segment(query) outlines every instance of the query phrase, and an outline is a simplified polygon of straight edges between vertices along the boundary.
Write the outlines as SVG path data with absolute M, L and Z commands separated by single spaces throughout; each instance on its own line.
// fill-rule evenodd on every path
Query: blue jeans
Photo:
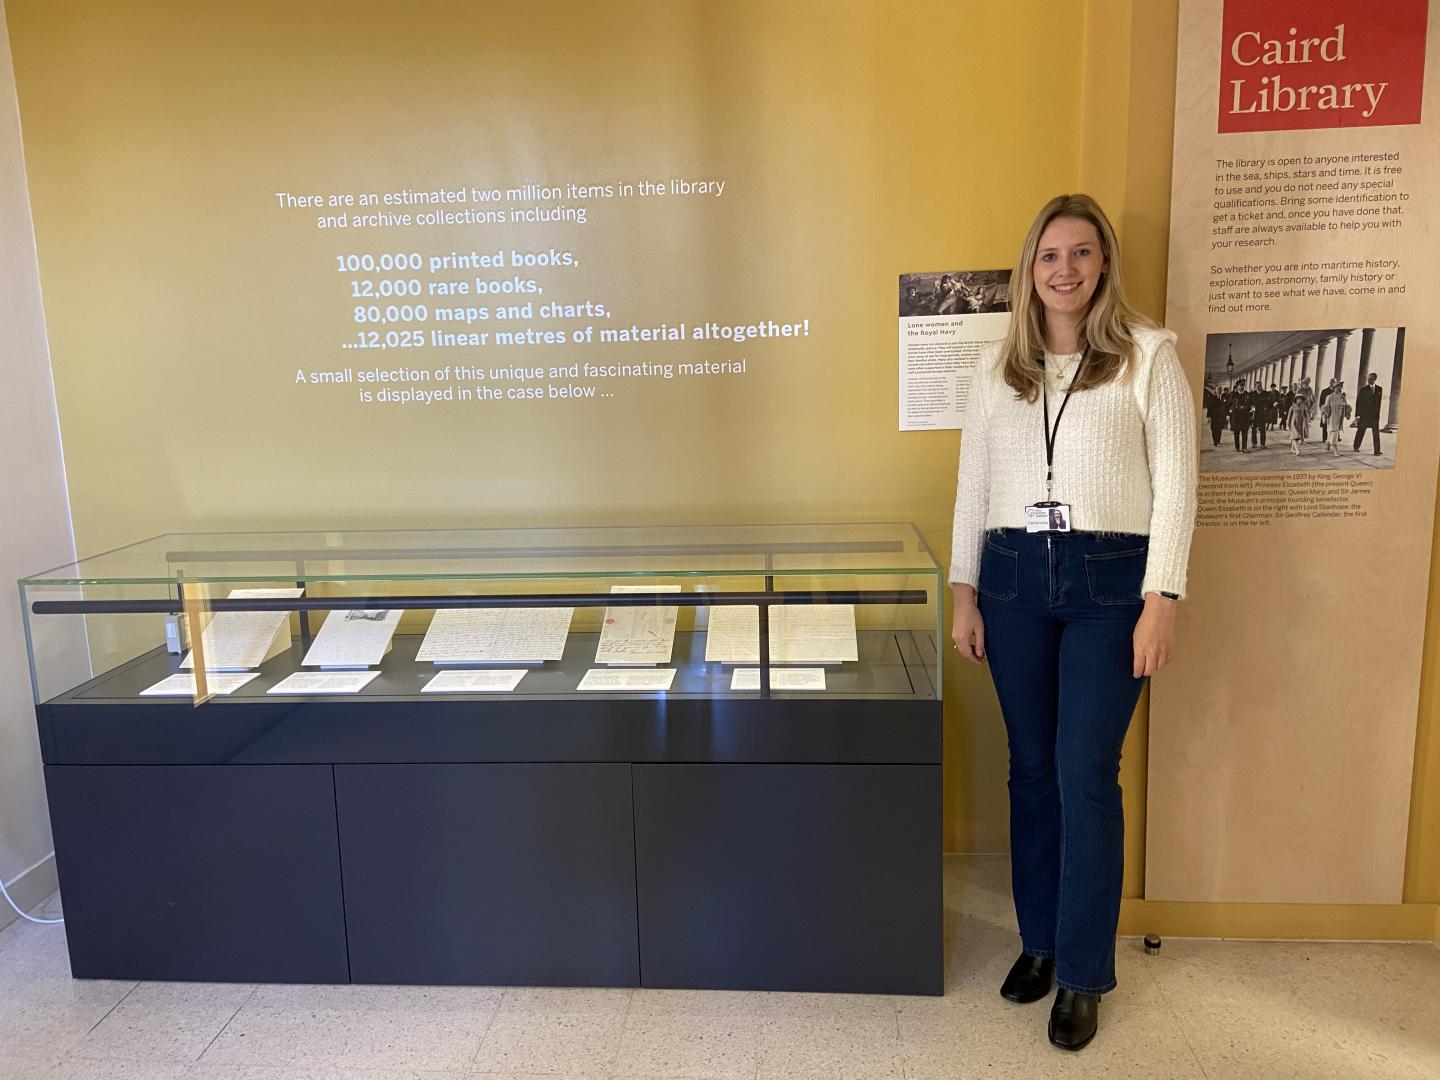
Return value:
M 1097 995 L 1115 988 L 1114 956 L 1123 878 L 1124 826 L 1119 770 L 1123 741 L 1145 679 L 1133 677 L 1133 632 L 1144 603 L 1140 592 L 1149 547 L 1146 536 L 1086 533 L 1028 534 L 1021 528 L 988 532 L 983 549 L 977 590 L 989 666 L 1005 720 L 1010 754 L 1012 886 L 1024 953 L 1056 960 L 1056 984 L 1072 991 Z

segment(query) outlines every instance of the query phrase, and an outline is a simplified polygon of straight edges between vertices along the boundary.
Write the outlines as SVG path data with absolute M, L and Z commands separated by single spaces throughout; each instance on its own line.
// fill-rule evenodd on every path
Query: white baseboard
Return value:
M 52 852 L 6 884 L 6 888 L 17 905 L 24 910 L 33 914 L 38 914 L 33 910 L 59 887 L 54 856 Z M 19 918 L 0 896 L 0 929 Z

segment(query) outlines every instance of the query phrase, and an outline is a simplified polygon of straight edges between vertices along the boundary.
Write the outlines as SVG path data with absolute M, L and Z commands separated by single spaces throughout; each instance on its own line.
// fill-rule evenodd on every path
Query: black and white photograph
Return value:
M 1348 471 L 1395 468 L 1405 334 L 1404 327 L 1345 327 L 1324 329 L 1207 334 L 1199 467 L 1201 472 L 1285 472 L 1314 469 Z
M 988 270 L 906 274 L 900 276 L 899 314 L 901 318 L 1003 312 L 1009 311 L 1009 270 Z

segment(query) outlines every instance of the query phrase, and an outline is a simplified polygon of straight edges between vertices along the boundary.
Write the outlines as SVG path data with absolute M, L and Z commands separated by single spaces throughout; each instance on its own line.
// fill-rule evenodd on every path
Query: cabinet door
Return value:
M 206 765 L 116 766 L 48 766 L 45 772 L 73 973 L 78 978 L 327 983 L 348 981 L 331 766 L 256 766 Z
M 351 970 L 354 981 L 376 983 L 564 985 L 638 985 L 638 969 L 631 778 L 629 764 L 471 764 L 336 765 L 336 780 Z
M 635 807 L 643 982 L 645 986 L 934 994 L 943 992 L 941 777 L 938 765 L 656 765 L 635 765 Z

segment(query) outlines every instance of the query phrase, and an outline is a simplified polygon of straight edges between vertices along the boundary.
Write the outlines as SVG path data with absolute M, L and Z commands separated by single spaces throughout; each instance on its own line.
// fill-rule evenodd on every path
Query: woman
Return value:
M 1346 396 L 1343 385 L 1336 385 L 1326 400 L 1325 407 L 1330 449 L 1333 456 L 1340 456 L 1339 447 L 1344 428 L 1345 422 L 1351 415 L 1351 407 Z
M 1012 884 L 1023 949 L 1000 990 L 1009 1001 L 1041 1000 L 1058 983 L 1048 1031 L 1053 1044 L 1070 1050 L 1085 1046 L 1097 1030 L 1099 996 L 1115 987 L 1114 954 L 1123 872 L 1124 823 L 1118 769 L 1125 733 L 1144 681 L 1172 657 L 1176 602 L 1183 596 L 1195 510 L 1196 446 L 1193 398 L 1168 331 L 1156 328 L 1126 302 L 1114 229 L 1090 197 L 1067 194 L 1047 203 L 1030 228 L 1011 279 L 1012 319 L 1005 339 L 985 351 L 974 372 L 959 472 L 953 542 L 954 642 L 961 655 L 977 664 L 987 659 L 1006 723 L 1010 754 Z M 1068 531 L 1052 531 L 1048 510 L 1062 507 Z
M 1288 421 L 1291 431 L 1291 444 L 1292 452 L 1296 457 L 1300 456 L 1300 447 L 1307 439 L 1314 408 L 1313 392 L 1309 384 L 1309 375 L 1302 376 L 1301 382 L 1296 388 L 1289 412 Z

